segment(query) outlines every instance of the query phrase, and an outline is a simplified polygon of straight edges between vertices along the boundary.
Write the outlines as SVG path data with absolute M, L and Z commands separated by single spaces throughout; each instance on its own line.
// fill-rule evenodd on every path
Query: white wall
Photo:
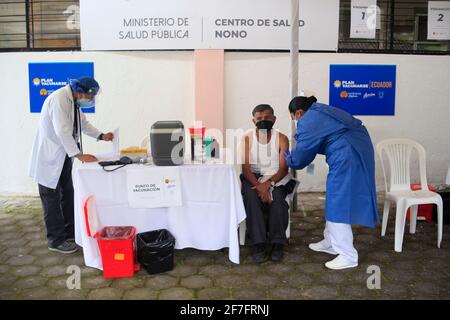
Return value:
M 42 53 L 0 53 L 0 87 L 4 91 L 0 96 L 0 148 L 3 160 L 0 169 L 0 193 L 36 193 L 37 189 L 34 182 L 27 176 L 29 156 L 39 119 L 39 114 L 29 112 L 28 71 L 27 62 L 58 61 L 62 62 L 85 61 L 93 61 L 95 76 L 101 86 L 101 93 L 96 102 L 96 114 L 86 114 L 89 121 L 100 130 L 105 131 L 120 127 L 120 147 L 139 146 L 143 138 L 149 134 L 151 125 L 156 121 L 178 119 L 186 123 L 193 122 L 194 85 L 193 52 L 125 52 L 91 53 L 72 52 Z M 111 152 L 111 144 L 98 142 L 84 135 L 83 142 L 85 152 L 102 153 Z
M 151 124 L 158 120 L 179 119 L 189 126 L 194 119 L 194 79 L 193 52 L 43 52 L 39 53 L 0 53 L 0 66 L 0 146 L 2 161 L 0 168 L 0 193 L 36 193 L 36 187 L 33 181 L 27 177 L 29 154 L 39 118 L 39 114 L 29 114 L 28 76 L 27 63 L 45 61 L 93 61 L 95 65 L 95 74 L 102 87 L 102 92 L 97 102 L 96 114 L 88 115 L 88 119 L 102 131 L 121 127 L 121 146 L 138 145 L 143 137 L 148 135 Z M 450 141 L 448 132 L 450 128 L 450 56 L 378 55 L 356 54 L 308 53 L 300 55 L 300 86 L 314 92 L 320 102 L 328 102 L 329 63 L 376 63 L 397 65 L 396 117 L 360 117 L 369 129 L 374 143 L 389 137 L 406 137 L 417 140 L 425 146 L 428 156 L 427 163 L 428 175 L 430 183 L 442 183 L 450 160 Z M 289 58 L 287 53 L 225 53 L 225 128 L 251 128 L 251 111 L 257 103 L 271 103 L 278 117 L 277 128 L 287 132 L 289 117 L 287 110 L 289 99 Z M 301 172 L 302 190 L 324 190 L 327 171 L 323 158 L 316 159 L 316 171 L 314 176 L 308 176 Z M 94 153 L 109 152 L 109 145 L 84 137 L 85 150 Z M 377 158 L 377 184 L 380 188 L 383 182 Z
M 300 88 L 314 92 L 320 102 L 328 103 L 329 79 L 329 64 L 397 64 L 396 108 L 395 116 L 359 116 L 369 130 L 374 145 L 385 138 L 400 137 L 414 139 L 423 145 L 427 152 L 427 175 L 430 183 L 443 183 L 445 178 L 450 159 L 450 56 L 347 54 L 323 53 L 306 53 L 300 55 L 299 69 L 300 73 Z M 259 103 L 271 103 L 278 117 L 278 129 L 287 131 L 290 120 L 287 109 L 289 98 L 289 54 L 271 53 L 228 53 L 226 57 L 225 74 L 225 122 L 229 128 L 249 127 L 252 108 Z M 315 176 L 309 176 L 300 170 L 301 190 L 323 191 L 328 171 L 323 156 L 318 156 L 315 161 Z M 377 157 L 376 169 L 378 189 L 383 189 L 384 185 L 381 168 Z

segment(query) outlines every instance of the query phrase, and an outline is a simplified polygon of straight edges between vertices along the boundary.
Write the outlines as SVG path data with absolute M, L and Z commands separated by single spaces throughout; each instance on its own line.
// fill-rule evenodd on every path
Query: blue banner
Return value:
M 29 63 L 28 67 L 29 71 L 29 82 L 30 104 L 30 112 L 35 113 L 41 112 L 44 100 L 54 91 L 70 83 L 70 79 L 76 79 L 85 76 L 94 77 L 94 64 L 91 62 L 84 62 L 62 63 L 57 62 L 53 63 Z M 95 113 L 95 107 L 92 108 L 82 109 L 85 113 Z
M 353 115 L 395 115 L 396 65 L 343 65 L 330 65 L 329 105 L 342 109 Z

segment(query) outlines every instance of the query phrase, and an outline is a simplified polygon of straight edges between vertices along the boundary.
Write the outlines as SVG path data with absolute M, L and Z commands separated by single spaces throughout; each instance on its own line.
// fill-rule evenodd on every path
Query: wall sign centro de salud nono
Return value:
M 80 29 L 82 50 L 150 50 L 179 49 L 210 49 L 289 50 L 291 42 L 291 0 L 130 0 L 80 0 Z M 339 16 L 339 0 L 301 0 L 299 11 L 299 27 L 300 50 L 310 50 L 337 51 L 338 42 Z
M 396 65 L 351 65 L 343 64 L 341 65 L 330 65 L 329 104 L 342 109 L 353 115 L 395 115 Z

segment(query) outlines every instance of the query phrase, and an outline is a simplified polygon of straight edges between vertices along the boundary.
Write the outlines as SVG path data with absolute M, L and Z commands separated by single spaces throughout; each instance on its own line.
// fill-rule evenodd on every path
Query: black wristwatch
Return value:
M 98 136 L 97 140 L 103 140 L 103 135 L 105 134 L 102 133 Z

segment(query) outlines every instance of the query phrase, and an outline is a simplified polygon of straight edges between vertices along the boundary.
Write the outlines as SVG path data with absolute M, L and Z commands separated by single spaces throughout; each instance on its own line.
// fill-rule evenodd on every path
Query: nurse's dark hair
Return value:
M 259 104 L 253 109 L 252 114 L 254 117 L 257 112 L 263 112 L 267 110 L 271 111 L 272 115 L 274 115 L 274 111 L 272 107 L 270 105 L 266 104 Z
M 291 113 L 295 113 L 296 111 L 301 109 L 305 111 L 305 112 L 317 101 L 316 97 L 312 96 L 308 97 L 300 96 L 296 96 L 298 97 L 293 98 L 289 104 L 289 112 Z

